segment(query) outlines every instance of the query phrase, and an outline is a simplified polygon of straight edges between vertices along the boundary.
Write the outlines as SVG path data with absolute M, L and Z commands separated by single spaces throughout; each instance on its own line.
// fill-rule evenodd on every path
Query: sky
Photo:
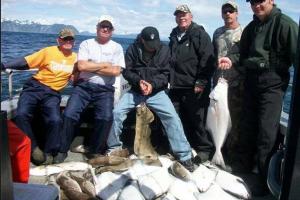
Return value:
M 101 15 L 110 15 L 114 18 L 115 24 L 115 34 L 135 34 L 140 32 L 143 27 L 148 26 L 154 26 L 159 30 L 161 38 L 168 38 L 171 31 L 176 25 L 173 13 L 177 5 L 182 4 L 187 4 L 193 15 L 193 21 L 204 26 L 206 31 L 212 36 L 215 29 L 223 25 L 223 21 L 221 17 L 221 7 L 225 0 L 190 0 L 186 1 L 174 0 L 1 0 L 1 19 L 5 18 L 13 20 L 27 20 L 37 22 L 43 24 L 49 24 L 60 23 L 75 26 L 80 32 L 87 31 L 92 33 L 96 33 L 96 25 Z M 273 0 L 280 9 L 299 24 L 300 6 L 299 0 Z M 245 27 L 252 19 L 252 11 L 249 3 L 244 0 L 235 0 L 239 6 L 239 21 L 241 25 Z

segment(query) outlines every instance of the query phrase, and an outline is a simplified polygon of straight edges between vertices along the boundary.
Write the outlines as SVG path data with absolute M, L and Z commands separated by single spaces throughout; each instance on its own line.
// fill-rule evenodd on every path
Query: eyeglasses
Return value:
M 113 27 L 108 25 L 99 25 L 99 28 L 104 29 L 106 28 L 107 29 L 111 31 L 112 29 L 113 31 Z
M 233 8 L 227 7 L 229 8 L 224 8 L 222 11 L 223 14 L 227 14 L 229 12 L 231 14 L 237 11 Z
M 60 39 L 63 40 L 65 42 L 69 41 L 72 42 L 74 41 L 74 38 L 70 36 L 66 37 Z
M 264 3 L 266 1 L 264 0 L 250 0 L 250 3 L 251 5 Z

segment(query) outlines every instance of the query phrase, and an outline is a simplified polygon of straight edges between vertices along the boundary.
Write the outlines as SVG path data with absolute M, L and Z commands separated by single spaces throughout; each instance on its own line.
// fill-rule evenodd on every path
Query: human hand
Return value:
M 148 95 L 152 93 L 152 90 L 153 88 L 151 84 L 144 80 L 141 80 L 140 83 L 140 87 L 143 95 Z
M 218 68 L 223 70 L 230 69 L 232 67 L 232 63 L 230 59 L 227 57 L 221 57 L 220 59 L 219 57 L 218 64 Z

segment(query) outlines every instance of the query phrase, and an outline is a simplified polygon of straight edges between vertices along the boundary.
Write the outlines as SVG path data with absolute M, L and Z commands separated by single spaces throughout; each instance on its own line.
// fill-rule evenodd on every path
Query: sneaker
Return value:
M 46 159 L 44 153 L 39 147 L 35 147 L 32 152 L 31 155 L 31 162 L 36 165 L 41 165 L 44 161 L 45 163 Z
M 189 159 L 185 161 L 179 161 L 181 165 L 182 164 L 188 171 L 193 172 L 195 170 L 195 166 L 191 159 Z
M 128 149 L 116 148 L 118 149 L 115 149 L 111 150 L 106 153 L 107 156 L 115 156 L 122 157 L 126 158 L 129 157 L 129 153 Z
M 63 153 L 59 152 L 56 156 L 54 156 L 53 160 L 53 164 L 58 164 L 64 162 L 65 158 L 66 159 L 68 155 L 67 153 Z

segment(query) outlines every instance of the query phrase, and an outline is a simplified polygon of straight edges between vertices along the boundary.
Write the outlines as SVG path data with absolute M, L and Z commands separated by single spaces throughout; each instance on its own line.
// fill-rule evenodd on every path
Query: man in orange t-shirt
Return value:
M 74 46 L 74 33 L 71 29 L 65 28 L 60 31 L 57 40 L 58 45 L 44 48 L 39 51 L 25 57 L 20 58 L 8 63 L 1 63 L 2 70 L 9 69 L 25 70 L 27 69 L 38 68 L 38 72 L 24 84 L 23 89 L 18 102 L 16 117 L 16 124 L 31 140 L 31 160 L 35 165 L 46 164 L 51 164 L 59 154 L 59 150 L 61 141 L 60 131 L 62 123 L 60 108 L 61 94 L 58 92 L 66 86 L 73 72 L 74 65 L 77 59 L 77 55 L 72 50 Z M 32 130 L 32 124 L 31 124 L 36 108 L 40 108 L 43 121 L 44 121 L 44 130 L 46 130 L 46 139 L 43 151 L 37 146 L 36 138 Z

